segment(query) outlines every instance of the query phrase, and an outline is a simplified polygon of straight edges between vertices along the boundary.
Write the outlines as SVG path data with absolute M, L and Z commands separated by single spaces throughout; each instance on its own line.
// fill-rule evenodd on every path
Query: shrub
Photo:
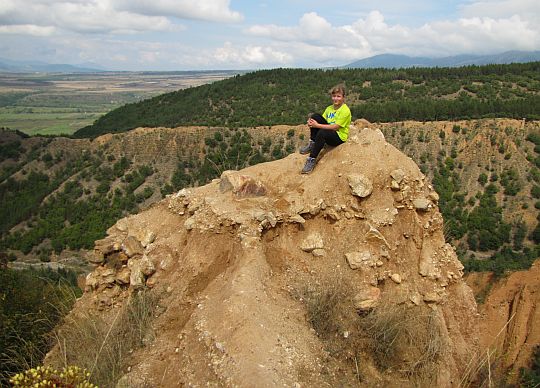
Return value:
M 521 368 L 520 373 L 520 380 L 521 386 L 526 387 L 536 387 L 540 386 L 540 346 L 536 344 L 532 358 L 532 364 L 530 368 L 531 369 Z
M 487 175 L 485 173 L 481 173 L 479 176 L 478 181 L 483 187 L 487 182 Z
M 437 364 L 447 346 L 442 335 L 442 324 L 434 311 L 417 307 L 411 307 L 386 303 L 373 310 L 361 320 L 361 327 L 370 339 L 370 346 L 375 360 L 380 367 L 385 369 L 391 367 L 406 373 L 412 380 L 425 382 L 434 380 L 437 373 Z
M 92 376 L 92 381 L 99 386 L 114 386 L 125 370 L 125 362 L 129 353 L 134 349 L 144 346 L 145 342 L 153 338 L 151 323 L 155 315 L 159 299 L 155 292 L 144 290 L 136 294 L 132 295 L 128 303 L 117 312 L 112 322 L 108 322 L 102 317 L 88 313 L 77 316 L 71 316 L 67 318 L 62 328 L 55 333 L 57 347 L 51 355 L 51 365 L 76 365 L 88 369 Z
M 45 388 L 62 387 L 97 388 L 97 386 L 89 382 L 90 373 L 76 366 L 63 367 L 60 371 L 49 366 L 37 366 L 39 367 L 27 370 L 12 377 L 10 381 L 13 387 L 41 387 Z
M 33 269 L 15 270 L 8 268 L 2 268 L 0 274 L 0 386 L 6 386 L 10 377 L 25 370 L 36 367 L 41 364 L 44 356 L 51 348 L 49 333 L 66 313 L 70 310 L 80 291 L 76 286 L 76 274 L 72 271 L 43 269 L 37 270 Z
M 347 294 L 349 293 L 348 289 L 340 279 L 324 280 L 322 285 L 318 286 L 317 288 L 307 287 L 302 290 L 302 296 L 306 304 L 308 321 L 315 330 L 319 336 L 327 338 L 333 337 L 341 328 L 340 317 L 341 302 L 346 299 Z

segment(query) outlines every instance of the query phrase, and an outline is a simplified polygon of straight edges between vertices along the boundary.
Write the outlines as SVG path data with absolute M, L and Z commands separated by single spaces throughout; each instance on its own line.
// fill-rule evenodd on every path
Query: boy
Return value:
M 300 154 L 310 154 L 302 170 L 303 175 L 309 173 L 314 169 L 316 162 L 316 158 L 326 143 L 327 144 L 334 147 L 344 143 L 348 139 L 349 127 L 351 120 L 351 111 L 345 103 L 345 86 L 341 84 L 332 88 L 330 92 L 333 104 L 327 107 L 322 115 L 318 114 L 311 114 L 307 122 L 310 129 L 310 140 L 308 145 L 300 148 Z

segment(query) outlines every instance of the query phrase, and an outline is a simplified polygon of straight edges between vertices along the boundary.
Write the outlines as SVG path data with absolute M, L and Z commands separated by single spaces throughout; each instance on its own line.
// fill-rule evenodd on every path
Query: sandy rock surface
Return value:
M 368 311 L 383 303 L 433 311 L 445 337 L 445 358 L 437 373 L 437 386 L 455 386 L 477 343 L 477 311 L 472 292 L 462 279 L 462 266 L 452 248 L 444 242 L 442 221 L 432 187 L 413 161 L 386 142 L 379 129 L 352 129 L 350 140 L 340 147 L 324 151 L 313 173 L 306 175 L 299 174 L 306 157 L 296 153 L 278 161 L 255 165 L 239 172 L 231 171 L 206 186 L 181 190 L 141 213 L 121 220 L 108 231 L 108 237 L 96 243 L 94 263 L 97 269 L 88 277 L 86 292 L 74 309 L 96 309 L 107 315 L 124 303 L 128 295 L 146 286 L 161 291 L 163 311 L 154 321 L 156 339 L 143 349 L 135 351 L 123 381 L 144 382 L 154 386 L 240 386 L 244 387 L 307 386 L 333 386 L 341 384 L 351 367 L 334 360 L 307 320 L 305 304 L 297 292 L 332 277 L 349 285 L 351 309 Z M 390 384 L 391 379 L 374 372 L 374 367 L 362 365 L 365 386 Z M 352 327 L 344 332 L 345 339 L 354 331 Z

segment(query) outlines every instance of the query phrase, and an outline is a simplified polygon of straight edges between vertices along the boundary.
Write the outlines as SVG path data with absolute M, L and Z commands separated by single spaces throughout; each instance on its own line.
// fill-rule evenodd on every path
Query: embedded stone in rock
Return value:
M 195 217 L 190 217 L 184 222 L 184 226 L 186 229 L 187 230 L 192 230 L 195 226 L 196 222 L 194 218 Z
M 109 268 L 102 268 L 99 272 L 99 282 L 102 284 L 111 284 L 115 282 L 115 272 L 113 269 Z
M 319 233 L 313 233 L 308 236 L 302 243 L 300 247 L 303 251 L 307 252 L 311 252 L 316 249 L 323 249 L 324 247 L 324 243 L 322 237 Z
M 262 196 L 266 195 L 266 189 L 262 183 L 250 176 L 239 174 L 234 171 L 226 171 L 222 173 L 220 181 L 220 192 L 224 193 L 231 190 L 236 195 L 240 197 L 258 196 Z
M 289 222 L 293 223 L 304 224 L 306 222 L 304 218 L 301 216 L 297 214 L 295 215 L 294 215 L 289 218 Z
M 96 273 L 92 272 L 86 276 L 85 283 L 85 291 L 91 291 L 98 287 L 98 281 Z
M 413 292 L 409 297 L 409 300 L 416 305 L 419 306 L 422 300 L 422 296 L 417 292 Z
M 155 241 L 156 235 L 153 231 L 148 231 L 145 236 L 141 242 L 144 248 L 145 247 L 146 247 Z
M 373 184 L 370 179 L 365 176 L 361 174 L 352 174 L 354 175 L 349 175 L 347 179 L 353 195 L 357 196 L 361 198 L 365 198 L 371 194 L 373 189 Z
M 368 287 L 353 297 L 353 301 L 354 309 L 362 311 L 370 310 L 374 308 L 379 304 L 381 297 L 381 290 L 376 287 Z
M 103 252 L 102 252 L 98 250 L 94 250 L 93 254 L 91 254 L 87 255 L 87 258 L 90 263 L 98 265 L 103 263 L 105 260 Z
M 413 204 L 416 210 L 426 211 L 429 210 L 431 206 L 431 202 L 426 198 L 424 198 L 420 197 L 422 198 L 417 198 L 413 200 Z
M 405 176 L 405 174 L 402 169 L 397 169 L 393 171 L 390 174 L 393 180 L 392 185 L 393 189 L 395 187 L 394 182 L 397 184 L 397 188 L 399 188 L 399 185 L 403 180 Z
M 95 251 L 99 251 L 104 255 L 106 255 L 115 251 L 119 251 L 119 247 L 116 242 L 106 238 L 99 240 L 95 241 L 94 246 Z
M 395 273 L 390 276 L 391 280 L 395 282 L 396 284 L 400 284 L 402 281 L 402 279 L 400 275 L 396 273 Z
M 175 194 L 174 193 L 173 198 L 185 198 L 189 196 L 190 194 L 190 190 L 186 189 L 188 188 L 184 188 L 180 190 Z
M 441 298 L 436 292 L 426 292 L 428 293 L 424 294 L 424 298 L 423 298 L 426 303 L 436 303 L 440 302 Z
M 134 289 L 138 289 L 144 287 L 145 279 L 144 274 L 141 269 L 140 259 L 133 259 L 128 262 L 128 267 L 130 271 L 130 286 L 134 288 Z
M 332 220 L 336 221 L 340 220 L 340 217 L 336 209 L 332 208 L 326 212 L 327 217 L 331 219 Z
M 439 200 L 439 196 L 437 192 L 435 191 L 431 191 L 428 196 L 429 199 L 434 202 L 438 202 Z
M 370 252 L 368 251 L 365 251 L 361 252 L 354 252 L 346 253 L 345 256 L 348 263 L 351 269 L 355 270 L 360 268 L 365 265 L 368 265 L 371 261 L 372 257 Z
M 320 249 L 319 248 L 315 249 L 311 252 L 313 256 L 318 257 L 322 257 L 326 256 L 326 251 L 324 249 Z
M 154 265 L 150 259 L 145 255 L 141 258 L 139 265 L 140 263 L 140 269 L 142 273 L 146 276 L 149 276 L 153 274 L 156 270 Z
M 130 272 L 129 268 L 125 267 L 123 267 L 117 272 L 116 277 L 116 282 L 123 285 L 131 283 L 130 282 Z
M 382 241 L 385 245 L 386 247 L 390 248 L 390 246 L 385 238 L 380 231 L 375 228 L 371 225 L 369 225 L 370 227 L 369 231 L 368 231 L 364 237 L 366 241 L 369 240 L 378 240 Z
M 266 228 L 270 227 L 275 227 L 278 221 L 278 220 L 275 215 L 271 212 L 267 212 L 261 211 L 260 210 L 254 213 L 253 216 L 256 220 L 260 222 L 261 227 Z
M 132 257 L 136 255 L 141 255 L 144 253 L 144 249 L 140 241 L 136 239 L 136 238 L 132 236 L 128 236 L 127 238 L 122 245 L 122 248 L 128 257 Z

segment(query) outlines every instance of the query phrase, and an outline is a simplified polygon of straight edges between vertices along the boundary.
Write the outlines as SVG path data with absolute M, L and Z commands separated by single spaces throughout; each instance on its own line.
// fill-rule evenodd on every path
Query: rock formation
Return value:
M 434 383 L 438 386 L 456 386 L 477 344 L 477 311 L 472 292 L 462 279 L 462 266 L 451 246 L 444 242 L 442 217 L 437 208 L 438 196 L 414 162 L 385 141 L 381 131 L 369 129 L 354 130 L 348 143 L 324 152 L 313 173 L 307 176 L 299 174 L 305 158 L 296 153 L 278 161 L 256 165 L 238 172 L 228 171 L 206 186 L 181 190 L 137 215 L 122 219 L 109 229 L 107 238 L 97 241 L 90 261 L 97 266 L 87 279 L 85 293 L 74 309 L 95 309 L 109 315 L 126 301 L 129 295 L 147 287 L 160 292 L 162 311 L 154 322 L 155 340 L 144 348 L 136 351 L 123 379 L 133 386 L 148 384 L 152 386 L 214 385 L 237 386 L 318 386 L 337 383 L 340 373 L 354 375 L 354 368 L 333 358 L 322 339 L 309 324 L 301 289 L 322 286 L 324 278 L 347 284 L 346 303 L 358 316 L 383 306 L 403 306 L 414 313 L 432 312 L 440 333 L 444 356 L 437 364 Z M 391 375 L 400 371 L 376 371 L 368 357 L 356 366 L 356 374 L 362 375 L 363 385 L 391 384 Z M 344 322 L 344 341 L 359 329 Z
M 494 279 L 491 273 L 470 273 L 467 278 L 467 283 L 476 288 L 480 288 L 477 293 L 487 295 L 484 302 L 479 307 L 481 319 L 479 320 L 480 348 L 490 352 L 497 362 L 500 370 L 504 371 L 509 383 L 517 383 L 520 368 L 530 368 L 530 361 L 535 348 L 540 342 L 540 331 L 535 323 L 540 321 L 540 311 L 537 307 L 540 303 L 540 263 L 538 259 L 529 270 L 515 272 L 502 279 Z

